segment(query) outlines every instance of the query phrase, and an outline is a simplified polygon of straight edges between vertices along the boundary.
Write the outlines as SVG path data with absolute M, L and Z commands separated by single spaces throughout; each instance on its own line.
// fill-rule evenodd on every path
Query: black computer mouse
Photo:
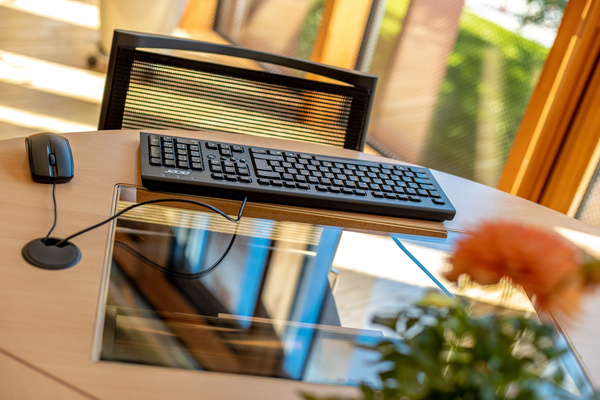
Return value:
M 44 132 L 40 132 L 26 136 L 26 144 L 32 177 L 35 182 L 48 183 L 64 183 L 70 181 L 74 175 L 74 170 L 73 159 L 69 141 L 64 137 L 58 134 Z

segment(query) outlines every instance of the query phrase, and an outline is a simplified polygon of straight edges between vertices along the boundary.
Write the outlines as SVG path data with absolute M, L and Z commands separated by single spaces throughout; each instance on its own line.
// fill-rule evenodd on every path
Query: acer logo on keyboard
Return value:
M 169 169 L 167 170 L 165 170 L 164 173 L 168 173 L 180 175 L 189 175 L 190 173 L 190 171 L 185 171 Z

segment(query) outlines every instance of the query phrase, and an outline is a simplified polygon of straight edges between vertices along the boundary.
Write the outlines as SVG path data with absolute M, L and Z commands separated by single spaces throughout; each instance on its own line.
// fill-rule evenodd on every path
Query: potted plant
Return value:
M 566 377 L 559 365 L 564 351 L 555 347 L 556 331 L 552 325 L 543 321 L 535 314 L 507 312 L 477 313 L 476 303 L 460 297 L 453 298 L 436 291 L 429 291 L 420 301 L 401 310 L 396 315 L 375 317 L 374 321 L 397 331 L 398 339 L 385 340 L 369 348 L 378 353 L 380 366 L 380 383 L 377 387 L 362 385 L 361 398 L 367 400 L 428 400 L 559 399 L 575 398 L 573 394 L 560 388 Z M 490 222 L 477 227 L 472 234 L 457 242 L 445 277 L 451 281 L 459 282 L 465 278 L 480 285 L 494 285 L 504 280 L 523 288 L 534 302 L 540 315 L 556 312 L 567 318 L 575 316 L 579 309 L 579 301 L 583 293 L 596 287 L 600 279 L 600 263 L 555 233 L 536 228 L 503 222 Z M 599 392 L 581 393 L 576 398 L 600 399 Z M 309 394 L 302 394 L 306 400 L 316 400 Z

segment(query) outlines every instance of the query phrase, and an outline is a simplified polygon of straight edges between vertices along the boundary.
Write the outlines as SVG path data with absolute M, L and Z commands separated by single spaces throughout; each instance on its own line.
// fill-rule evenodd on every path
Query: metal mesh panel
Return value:
M 119 52 L 105 129 L 142 129 L 147 128 L 166 129 L 211 130 L 286 138 L 356 149 L 361 149 L 363 125 L 367 119 L 369 96 L 368 90 L 259 71 L 209 63 L 131 49 L 123 48 Z
M 402 29 L 394 36 L 381 34 L 380 43 L 375 51 L 373 63 L 368 72 L 380 76 L 380 83 L 372 114 L 368 143 L 387 156 L 436 169 L 492 186 L 496 186 L 531 94 L 548 53 L 548 49 L 521 35 L 480 16 L 457 0 L 432 0 L 410 2 L 406 20 L 397 20 L 400 1 L 389 0 L 387 4 L 397 4 L 388 9 L 384 18 L 390 23 L 402 24 Z
M 598 164 L 594 174 L 583 196 L 575 217 L 580 220 L 595 227 L 600 228 L 600 164 Z

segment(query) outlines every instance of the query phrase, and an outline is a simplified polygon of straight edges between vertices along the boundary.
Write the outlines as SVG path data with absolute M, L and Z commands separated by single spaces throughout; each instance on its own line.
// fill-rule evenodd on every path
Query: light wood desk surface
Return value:
M 354 395 L 354 388 L 307 384 L 302 382 L 104 362 L 92 361 L 92 344 L 96 326 L 102 275 L 105 264 L 108 227 L 104 226 L 74 239 L 83 256 L 75 267 L 60 271 L 47 271 L 30 266 L 21 255 L 22 247 L 32 239 L 44 237 L 53 222 L 52 186 L 33 182 L 30 175 L 24 140 L 20 138 L 0 141 L 0 181 L 3 185 L 0 200 L 1 253 L 0 273 L 0 398 L 41 398 L 39 393 L 49 393 L 42 398 L 163 399 L 205 398 L 296 399 L 300 390 L 325 394 Z M 75 176 L 70 183 L 57 185 L 58 223 L 52 237 L 65 237 L 110 216 L 115 184 L 121 183 L 141 185 L 139 167 L 139 131 L 107 131 L 66 134 L 74 154 Z M 500 218 L 571 230 L 580 234 L 600 237 L 600 231 L 581 222 L 538 205 L 485 186 L 440 172 L 433 172 L 458 211 L 455 219 L 444 223 L 404 220 L 407 225 L 435 230 L 467 230 L 480 220 Z M 599 293 L 587 298 L 581 320 L 568 327 L 569 335 L 595 382 L 600 381 L 600 348 L 596 340 L 600 335 Z M 305 143 L 236 135 L 174 131 L 170 134 L 284 149 L 367 159 L 377 159 L 366 154 Z

